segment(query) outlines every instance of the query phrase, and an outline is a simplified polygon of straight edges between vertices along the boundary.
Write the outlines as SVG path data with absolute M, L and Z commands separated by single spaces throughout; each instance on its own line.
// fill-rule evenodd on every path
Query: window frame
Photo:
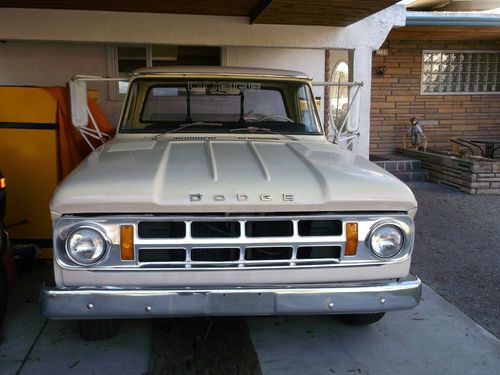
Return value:
M 121 44 L 119 45 L 108 45 L 107 49 L 108 59 L 108 77 L 119 77 L 119 73 L 118 66 L 119 68 L 118 57 L 118 47 L 125 47 L 146 48 L 146 67 L 152 67 L 152 45 L 134 44 Z M 124 100 L 126 96 L 126 93 L 122 94 L 119 91 L 119 81 L 111 81 L 108 83 L 109 87 L 109 100 Z
M 152 54 L 153 44 L 114 44 L 107 46 L 108 74 L 109 77 L 119 77 L 118 64 L 118 47 L 141 47 L 146 48 L 146 67 L 153 67 L 153 56 Z M 119 94 L 119 81 L 110 81 L 108 84 L 109 100 L 122 101 L 126 98 L 126 94 Z M 220 62 L 221 66 L 227 66 L 227 49 L 224 47 L 220 47 Z
M 424 55 L 427 53 L 453 53 L 474 54 L 472 53 L 481 54 L 500 54 L 500 50 L 470 50 L 445 49 L 429 50 L 425 49 L 427 50 L 422 50 L 421 61 L 421 66 L 420 95 L 425 96 L 433 96 L 456 95 L 500 95 L 500 91 L 473 91 L 449 92 L 451 91 L 443 92 L 424 92 L 424 78 L 425 74 L 424 69 Z M 500 66 L 500 61 L 496 61 L 497 66 Z M 497 70 L 496 74 L 500 76 L 500 71 Z

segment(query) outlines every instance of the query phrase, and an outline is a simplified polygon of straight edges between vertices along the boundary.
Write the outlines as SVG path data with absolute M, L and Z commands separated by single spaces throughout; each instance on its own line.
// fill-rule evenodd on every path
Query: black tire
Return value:
M 101 319 L 97 319 L 95 320 L 78 320 L 77 324 L 80 336 L 83 340 L 88 341 L 96 341 L 105 340 L 114 337 L 118 333 L 119 329 L 119 320 Z
M 1 327 L 5 317 L 6 309 L 7 311 L 8 293 L 8 284 L 5 269 L 2 263 L 2 259 L 0 256 L 0 327 Z
M 354 325 L 358 326 L 367 325 L 377 322 L 382 319 L 386 312 L 381 313 L 363 314 L 356 314 L 338 315 L 339 319 L 344 323 L 350 325 Z

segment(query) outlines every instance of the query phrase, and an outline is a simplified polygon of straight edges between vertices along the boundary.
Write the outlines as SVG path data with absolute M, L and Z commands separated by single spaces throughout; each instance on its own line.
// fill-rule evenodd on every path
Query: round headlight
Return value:
M 394 256 L 399 253 L 403 246 L 404 241 L 404 237 L 403 232 L 399 228 L 394 225 L 382 225 L 373 231 L 370 237 L 370 245 L 371 249 L 376 256 L 383 258 L 390 258 Z
M 106 250 L 106 242 L 102 234 L 95 229 L 86 227 L 77 229 L 71 233 L 66 242 L 66 247 L 69 257 L 77 263 L 85 265 L 91 264 L 97 262 L 104 254 Z

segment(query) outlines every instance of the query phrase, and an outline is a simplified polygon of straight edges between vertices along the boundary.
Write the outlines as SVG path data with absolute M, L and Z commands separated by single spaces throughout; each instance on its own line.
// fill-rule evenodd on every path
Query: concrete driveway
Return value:
M 263 317 L 246 319 L 249 334 L 263 374 L 464 374 L 494 374 L 500 367 L 500 340 L 488 332 L 459 310 L 430 289 L 425 286 L 421 305 L 414 310 L 388 313 L 383 320 L 369 327 L 353 327 L 344 325 L 331 316 L 311 317 Z M 7 322 L 1 333 L 0 356 L 0 374 L 148 374 L 152 348 L 152 321 L 140 320 L 124 321 L 119 335 L 109 340 L 95 343 L 83 342 L 78 335 L 73 321 L 47 321 L 39 315 L 36 294 L 39 285 L 38 272 L 22 275 L 14 291 L 14 297 L 8 311 Z
M 264 317 L 243 319 L 245 339 L 250 341 L 245 350 L 255 350 L 262 374 L 496 374 L 500 367 L 500 340 L 477 323 L 481 323 L 493 333 L 500 332 L 498 323 L 499 299 L 498 213 L 500 208 L 500 197 L 481 197 L 469 196 L 449 188 L 427 183 L 411 183 L 411 187 L 416 193 L 421 209 L 417 217 L 417 239 L 413 267 L 425 282 L 441 294 L 435 293 L 429 286 L 424 286 L 422 302 L 415 310 L 388 313 L 380 322 L 368 327 L 345 326 L 332 316 L 308 317 Z M 156 353 L 166 349 L 158 346 L 159 325 L 145 320 L 124 320 L 119 335 L 110 340 L 94 343 L 84 342 L 78 336 L 75 323 L 70 321 L 46 321 L 39 313 L 37 299 L 41 284 L 50 270 L 50 263 L 39 263 L 32 271 L 22 274 L 13 291 L 5 325 L 0 332 L 0 374 L 147 374 Z M 183 335 L 170 337 L 167 345 L 195 342 Z M 207 353 L 209 363 L 215 354 L 221 356 L 219 362 L 224 360 L 224 353 L 213 351 Z M 209 342 L 214 329 L 201 336 Z M 196 319 L 190 319 L 182 323 L 196 325 Z M 220 374 L 206 369 L 203 374 Z

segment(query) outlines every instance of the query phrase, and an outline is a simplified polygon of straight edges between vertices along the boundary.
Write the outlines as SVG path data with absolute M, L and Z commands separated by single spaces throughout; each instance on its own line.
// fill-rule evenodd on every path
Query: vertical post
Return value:
M 330 87 L 325 85 L 324 90 L 324 106 L 323 104 L 324 110 L 324 131 L 326 136 L 328 136 L 329 130 L 329 125 L 330 117 L 329 113 L 331 109 L 330 100 Z M 330 50 L 326 49 L 325 52 L 325 82 L 328 82 L 330 79 Z
M 359 122 L 357 118 L 352 118 L 352 127 L 355 127 L 357 122 L 360 125 L 358 130 L 360 134 L 356 142 L 353 143 L 353 152 L 362 156 L 368 158 L 369 154 L 370 138 L 370 118 L 371 96 L 371 83 L 372 61 L 372 50 L 368 47 L 359 47 L 354 50 L 353 65 L 353 80 L 356 82 L 363 82 L 364 84 L 361 93 L 360 91 L 361 98 L 353 104 L 352 113 L 354 114 L 359 113 Z

